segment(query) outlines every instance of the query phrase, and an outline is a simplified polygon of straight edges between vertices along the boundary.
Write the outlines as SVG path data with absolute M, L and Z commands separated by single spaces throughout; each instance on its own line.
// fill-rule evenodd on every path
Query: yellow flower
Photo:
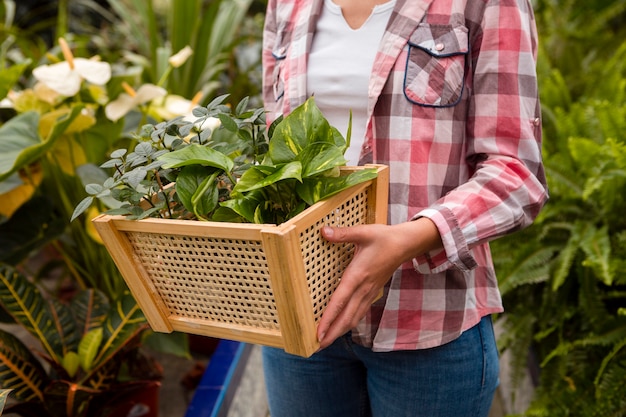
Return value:
M 121 84 L 127 93 L 121 93 L 117 98 L 105 106 L 105 113 L 107 118 L 115 122 L 116 121 L 123 117 L 134 108 L 166 95 L 167 91 L 163 88 L 152 84 L 144 84 L 136 91 L 126 83 Z
M 106 84 L 111 79 L 111 68 L 110 64 L 93 59 L 78 58 L 74 58 L 70 49 L 66 41 L 62 37 L 58 40 L 66 60 L 61 62 L 49 65 L 45 65 L 35 68 L 32 73 L 35 78 L 46 85 L 51 89 L 64 96 L 68 97 L 76 95 L 79 92 L 83 79 L 93 84 L 100 85 Z
M 88 210 L 85 217 L 85 226 L 88 236 L 95 242 L 99 244 L 103 245 L 103 242 L 92 221 L 96 217 L 101 214 L 97 208 L 92 206 Z
M 28 177 L 23 170 L 5 182 L 13 185 L 13 188 L 0 195 L 0 216 L 11 217 L 16 210 L 32 197 L 43 178 L 41 167 L 38 165 L 30 165 Z

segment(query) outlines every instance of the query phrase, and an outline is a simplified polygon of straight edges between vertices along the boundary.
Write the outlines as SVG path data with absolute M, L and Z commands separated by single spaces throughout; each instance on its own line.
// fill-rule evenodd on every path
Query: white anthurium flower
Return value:
M 168 62 L 172 67 L 177 68 L 183 65 L 193 53 L 193 49 L 189 46 L 185 46 L 185 47 L 175 54 L 169 58 Z
M 14 106 L 13 101 L 7 97 L 1 100 L 0 101 L 0 108 L 12 109 Z
M 74 96 L 79 92 L 82 81 L 85 80 L 93 84 L 100 85 L 106 84 L 111 79 L 111 68 L 110 64 L 94 59 L 74 58 L 66 41 L 62 37 L 58 40 L 66 60 L 50 65 L 43 65 L 34 69 L 32 73 L 36 79 L 61 95 L 68 97 Z
M 37 98 L 49 104 L 54 105 L 60 101 L 58 100 L 62 100 L 58 91 L 56 91 L 48 86 L 49 85 L 39 82 L 34 85 L 33 90 Z
M 191 102 L 188 112 L 184 116 L 184 120 L 190 122 L 194 123 L 198 129 L 209 129 L 213 131 L 220 127 L 221 123 L 220 119 L 216 117 L 210 117 L 206 119 L 202 122 L 197 122 L 198 119 L 199 118 L 193 115 L 193 109 L 199 106 L 196 104 L 199 103 L 202 98 L 203 94 L 202 92 L 198 92 L 194 97 Z
M 192 109 L 198 105 L 191 100 L 190 100 L 178 95 L 167 95 L 167 96 L 154 101 L 150 111 L 159 119 L 168 120 L 175 118 L 175 117 L 191 115 Z
M 105 113 L 108 119 L 115 122 L 124 116 L 133 109 L 144 104 L 167 95 L 167 90 L 161 87 L 151 84 L 144 84 L 136 91 L 126 83 L 122 84 L 127 93 L 121 93 L 118 98 L 112 101 L 105 106 Z
M 195 124 L 195 127 L 199 130 L 204 130 L 208 129 L 212 132 L 220 127 L 221 123 L 218 117 L 210 117 L 199 122 L 198 121 L 199 118 L 193 115 L 193 109 L 198 107 L 198 102 L 202 99 L 203 93 L 199 91 L 192 100 L 188 100 L 183 97 L 176 95 L 171 95 L 159 100 L 155 100 L 151 109 L 155 116 L 164 120 L 170 120 L 182 116 L 184 121 Z

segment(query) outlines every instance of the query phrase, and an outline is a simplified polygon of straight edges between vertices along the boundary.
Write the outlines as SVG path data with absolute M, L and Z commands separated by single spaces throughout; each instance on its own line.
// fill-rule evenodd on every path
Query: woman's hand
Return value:
M 356 326 L 366 313 L 396 269 L 403 263 L 418 255 L 442 246 L 438 231 L 433 222 L 426 218 L 421 218 L 414 221 L 391 226 L 377 224 L 363 225 L 347 228 L 323 227 L 321 231 L 324 238 L 331 242 L 349 242 L 355 245 L 354 257 L 346 269 L 319 322 L 317 335 L 322 350 L 339 337 Z

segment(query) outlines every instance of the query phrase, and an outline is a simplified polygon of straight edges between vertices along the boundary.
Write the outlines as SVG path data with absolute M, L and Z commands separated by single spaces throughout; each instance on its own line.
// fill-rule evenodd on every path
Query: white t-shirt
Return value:
M 318 22 L 309 57 L 307 79 L 307 91 L 309 96 L 314 95 L 316 103 L 331 125 L 335 127 L 345 136 L 347 132 L 350 114 L 352 110 L 352 130 L 350 146 L 345 155 L 349 165 L 357 165 L 364 140 L 367 118 L 368 88 L 370 75 L 379 44 L 395 4 L 395 0 L 374 7 L 371 14 L 361 27 L 353 30 L 345 20 L 340 7 L 331 0 L 325 0 L 323 9 Z

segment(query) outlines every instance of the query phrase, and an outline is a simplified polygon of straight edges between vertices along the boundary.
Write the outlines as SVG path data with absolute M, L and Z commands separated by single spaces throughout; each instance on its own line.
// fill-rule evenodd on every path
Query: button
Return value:
M 445 47 L 446 46 L 442 43 L 439 43 L 435 45 L 435 49 L 438 51 L 442 51 Z
M 541 123 L 541 119 L 538 117 L 536 118 L 532 121 L 533 126 L 534 125 L 535 126 L 539 126 Z

